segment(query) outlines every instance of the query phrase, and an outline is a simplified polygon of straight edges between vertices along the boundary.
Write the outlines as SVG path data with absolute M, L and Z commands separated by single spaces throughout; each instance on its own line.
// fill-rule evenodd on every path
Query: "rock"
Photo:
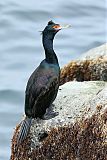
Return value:
M 102 46 L 95 49 L 93 49 L 85 54 L 80 60 L 71 62 L 61 70 L 61 79 L 60 84 L 65 84 L 60 86 L 59 90 L 58 95 L 52 106 L 51 105 L 44 117 L 44 120 L 37 119 L 33 119 L 29 134 L 25 141 L 21 145 L 16 148 L 16 142 L 18 133 L 20 129 L 20 124 L 17 125 L 12 139 L 11 160 L 64 160 L 107 160 L 107 82 L 103 82 L 107 80 L 107 71 L 106 48 L 106 44 Z M 72 80 L 74 82 L 68 82 Z M 102 80 L 104 81 L 97 81 Z
M 80 60 L 94 60 L 100 58 L 102 58 L 107 60 L 107 43 L 106 43 L 102 45 L 93 49 L 92 49 L 85 53 L 81 56 Z
M 68 157 L 69 160 L 75 159 L 77 158 L 84 157 L 83 159 L 89 159 L 88 151 L 82 146 L 85 142 L 89 145 L 88 147 L 97 148 L 100 143 L 100 152 L 90 150 L 90 156 L 94 157 L 100 155 L 101 157 L 103 152 L 105 152 L 106 144 L 107 133 L 106 124 L 107 117 L 105 116 L 107 107 L 107 82 L 98 81 L 94 82 L 69 82 L 61 86 L 60 87 L 58 95 L 54 103 L 53 104 L 48 111 L 45 116 L 46 120 L 33 119 L 32 124 L 30 131 L 28 143 L 27 145 L 26 143 L 19 147 L 18 154 L 18 160 L 23 159 L 23 156 L 27 160 L 29 156 L 31 160 L 35 159 L 40 160 L 44 159 L 48 160 L 52 159 L 53 156 L 55 160 L 59 159 L 64 160 L 66 159 L 64 157 Z M 15 135 L 13 139 L 12 155 L 11 159 L 17 159 L 15 153 L 15 143 L 16 143 L 15 139 L 17 136 Z M 57 113 L 55 117 L 51 118 L 52 112 Z M 91 136 L 92 132 L 96 132 L 93 134 L 99 134 L 98 137 L 92 134 Z M 67 145 L 68 141 L 72 142 L 71 144 Z M 76 149 L 75 143 L 79 143 Z M 58 150 L 62 144 L 61 151 Z M 85 132 L 88 134 L 86 138 Z M 105 158 L 106 154 L 102 156 Z M 90 137 L 88 140 L 88 136 Z M 98 140 L 98 144 L 96 144 Z M 92 158 L 89 160 L 94 159 Z M 103 137 L 103 143 L 102 139 Z M 75 137 L 75 142 L 74 140 Z M 69 153 L 68 151 L 69 148 Z M 92 146 L 93 143 L 93 147 Z
M 58 95 L 55 101 L 51 107 L 51 112 L 58 113 L 58 115 L 53 118 L 50 118 L 51 113 L 48 111 L 49 113 L 46 114 L 47 120 L 34 119 L 32 125 L 30 134 L 32 138 L 32 143 L 34 142 L 33 146 L 33 150 L 36 146 L 36 145 L 40 146 L 41 144 L 41 143 L 38 138 L 40 134 L 48 133 L 52 128 L 56 128 L 61 126 L 67 125 L 71 123 L 75 123 L 75 120 L 77 120 L 77 118 L 82 118 L 85 113 L 85 112 L 90 109 L 90 112 L 88 111 L 87 115 L 92 115 L 95 113 L 97 104 L 93 105 L 95 106 L 90 106 L 89 103 L 91 103 L 92 100 L 91 99 L 99 93 L 105 87 L 106 83 L 102 82 L 87 82 L 83 83 L 75 82 L 69 82 L 61 86 L 60 87 Z M 105 99 L 107 99 L 107 94 L 106 97 Z
M 69 64 L 62 69 L 61 68 L 61 73 L 60 84 L 63 84 L 69 81 L 74 81 L 72 80 L 81 81 L 91 81 L 100 80 L 107 81 L 107 44 L 105 44 L 101 46 L 96 48 L 92 49 L 83 55 L 80 59 L 80 60 L 70 62 Z

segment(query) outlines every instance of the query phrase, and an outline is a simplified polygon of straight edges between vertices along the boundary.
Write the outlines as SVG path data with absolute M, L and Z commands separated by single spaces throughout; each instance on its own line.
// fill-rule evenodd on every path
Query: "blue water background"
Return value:
M 71 24 L 73 28 L 63 30 L 59 32 L 56 36 L 54 43 L 54 47 L 59 59 L 59 62 L 61 67 L 68 63 L 71 60 L 79 58 L 81 54 L 91 48 L 96 47 L 106 42 L 106 0 L 56 0 L 45 0 L 41 1 L 33 0 L 28 1 L 24 0 L 0 0 L 0 160 L 8 160 L 10 155 L 10 145 L 11 139 L 14 129 L 16 125 L 21 119 L 24 112 L 24 93 L 26 85 L 28 78 L 32 72 L 38 65 L 43 58 L 44 58 L 44 54 L 41 41 L 41 36 L 39 31 L 43 30 L 44 26 L 47 24 L 48 20 L 52 20 L 58 23 L 65 24 Z

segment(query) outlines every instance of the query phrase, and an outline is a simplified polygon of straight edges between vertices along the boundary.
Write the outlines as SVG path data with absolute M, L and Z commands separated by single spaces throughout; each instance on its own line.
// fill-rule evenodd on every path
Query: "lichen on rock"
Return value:
M 96 81 L 98 80 L 103 81 L 107 81 L 107 44 L 105 44 L 101 46 L 91 50 L 84 54 L 81 59 L 77 60 L 78 61 L 73 61 L 71 62 L 63 68 L 61 69 L 61 73 L 60 84 L 63 84 L 69 81 L 74 81 L 72 80 L 81 81 Z

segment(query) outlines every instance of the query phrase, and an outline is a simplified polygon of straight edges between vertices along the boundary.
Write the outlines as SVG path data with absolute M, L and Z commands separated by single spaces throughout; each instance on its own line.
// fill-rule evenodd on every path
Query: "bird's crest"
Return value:
M 52 20 L 48 22 L 48 26 L 49 25 L 55 24 Z

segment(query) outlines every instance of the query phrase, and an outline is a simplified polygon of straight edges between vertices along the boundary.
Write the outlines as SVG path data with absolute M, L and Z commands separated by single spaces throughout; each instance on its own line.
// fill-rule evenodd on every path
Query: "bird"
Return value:
M 34 71 L 31 75 L 27 83 L 25 94 L 25 118 L 22 122 L 20 128 L 20 129 L 17 140 L 17 144 L 19 144 L 26 139 L 30 129 L 32 120 L 34 118 L 38 118 L 43 119 L 44 114 L 46 113 L 46 109 L 52 104 L 56 97 L 58 92 L 60 77 L 60 68 L 57 56 L 53 48 L 53 41 L 56 34 L 59 31 L 63 28 L 60 24 L 55 23 L 51 20 L 52 21 L 49 21 L 45 28 L 42 32 L 42 40 L 43 46 L 45 53 L 45 58 L 40 64 Z

